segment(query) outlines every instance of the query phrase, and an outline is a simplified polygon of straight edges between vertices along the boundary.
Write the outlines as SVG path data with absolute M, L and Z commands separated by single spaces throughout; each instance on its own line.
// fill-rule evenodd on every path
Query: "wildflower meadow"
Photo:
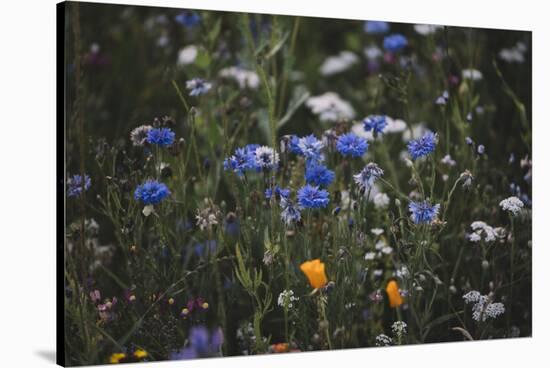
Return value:
M 321 18 L 69 2 L 65 6 L 65 154 L 64 325 L 65 363 L 71 366 L 299 352 L 524 337 L 531 337 L 531 219 L 532 215 L 531 32 Z

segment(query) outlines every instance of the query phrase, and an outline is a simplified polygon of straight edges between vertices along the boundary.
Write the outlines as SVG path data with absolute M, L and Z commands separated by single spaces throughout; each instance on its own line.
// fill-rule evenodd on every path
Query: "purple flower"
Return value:
M 67 183 L 67 193 L 68 197 L 74 197 L 79 196 L 82 192 L 82 176 L 78 174 L 68 178 Z M 84 179 L 84 191 L 86 191 L 90 188 L 91 184 L 91 180 L 89 176 L 85 174 Z
M 210 333 L 206 327 L 202 326 L 196 326 L 191 328 L 188 339 L 188 346 L 177 352 L 171 354 L 170 358 L 173 360 L 192 359 L 196 358 L 216 356 L 220 355 L 220 349 L 223 342 L 223 335 L 221 329 L 219 328 Z

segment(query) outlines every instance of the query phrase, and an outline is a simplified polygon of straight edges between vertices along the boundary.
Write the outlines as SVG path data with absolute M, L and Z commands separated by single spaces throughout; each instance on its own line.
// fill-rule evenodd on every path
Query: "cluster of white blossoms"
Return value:
M 359 61 L 359 58 L 353 52 L 349 51 L 342 51 L 337 55 L 328 57 L 323 63 L 320 68 L 320 73 L 324 76 L 328 76 L 336 74 L 344 71 L 348 69 Z
M 504 210 L 509 212 L 514 216 L 518 215 L 518 214 L 524 206 L 524 203 L 518 198 L 516 196 L 512 196 L 505 199 L 500 202 L 500 207 Z
M 505 308 L 503 304 L 499 302 L 493 303 L 488 295 L 483 295 L 478 291 L 473 290 L 462 296 L 464 300 L 467 304 L 473 304 L 472 309 L 472 318 L 476 321 L 480 321 L 485 322 L 489 318 L 494 319 L 505 312 Z
M 355 116 L 355 111 L 350 103 L 340 98 L 339 94 L 332 92 L 328 92 L 321 95 L 308 98 L 306 102 L 306 106 L 309 107 L 314 114 L 319 115 L 319 119 L 322 121 L 331 121 L 335 122 L 342 119 L 345 120 L 352 120 Z
M 504 48 L 500 50 L 499 54 L 499 58 L 509 63 L 524 63 L 525 59 L 524 55 L 527 50 L 527 46 L 522 42 L 518 42 L 516 45 L 510 48 Z
M 257 89 L 260 84 L 260 79 L 257 73 L 240 67 L 232 66 L 220 70 L 219 75 L 220 77 L 225 78 L 232 79 L 236 81 L 241 89 L 249 88 L 252 89 Z
M 286 309 L 290 309 L 293 308 L 293 302 L 297 301 L 300 299 L 298 297 L 294 296 L 294 292 L 291 290 L 284 290 L 279 294 L 278 301 L 278 305 Z
M 384 334 L 379 334 L 381 335 L 376 336 L 375 340 L 376 342 L 376 346 L 388 346 L 392 345 L 393 341 L 392 338 Z
M 488 243 L 496 241 L 498 239 L 503 239 L 506 235 L 505 229 L 501 227 L 494 228 L 488 225 L 482 221 L 475 221 L 470 225 L 473 232 L 467 235 L 469 241 L 474 242 L 478 242 L 482 240 Z
M 401 321 L 397 321 L 393 323 L 391 328 L 393 333 L 397 338 L 401 338 L 403 336 L 407 334 L 407 325 L 405 322 Z

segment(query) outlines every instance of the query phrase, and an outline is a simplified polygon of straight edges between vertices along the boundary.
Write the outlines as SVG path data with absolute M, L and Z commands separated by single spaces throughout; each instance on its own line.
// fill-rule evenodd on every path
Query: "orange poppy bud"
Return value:
M 316 289 L 323 287 L 328 281 L 327 277 L 325 273 L 325 264 L 318 259 L 313 260 L 304 262 L 300 266 L 300 268 L 305 275 L 308 279 L 311 286 Z
M 403 304 L 403 300 L 399 291 L 399 287 L 398 283 L 394 280 L 390 280 L 392 281 L 389 281 L 386 287 L 386 292 L 388 295 L 390 306 L 390 307 L 395 308 L 396 308 Z
M 274 344 L 273 343 L 272 348 L 275 353 L 283 353 L 289 351 L 289 344 L 287 343 L 279 343 L 278 344 Z

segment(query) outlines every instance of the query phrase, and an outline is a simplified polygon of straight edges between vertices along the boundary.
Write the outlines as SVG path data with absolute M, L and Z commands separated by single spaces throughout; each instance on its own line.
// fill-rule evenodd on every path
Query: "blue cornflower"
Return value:
M 158 146 L 164 147 L 172 145 L 175 139 L 175 133 L 171 129 L 167 128 L 153 128 L 148 131 L 146 139 L 148 143 L 153 144 L 160 145 Z
M 275 170 L 278 168 L 279 160 L 279 155 L 273 148 L 266 146 L 259 146 L 254 150 L 255 166 L 258 171 L 267 170 L 267 171 L 271 170 Z
M 324 148 L 324 143 L 320 140 L 318 140 L 313 134 L 305 137 L 300 138 L 297 146 L 300 151 L 298 154 L 305 157 L 307 161 L 321 162 L 324 161 L 324 157 L 322 153 L 322 149 Z
M 79 196 L 82 192 L 82 176 L 77 174 L 72 176 L 67 179 L 67 193 L 68 197 L 74 197 Z M 86 191 L 90 188 L 91 184 L 91 180 L 89 176 L 85 174 L 84 179 L 84 190 Z
M 357 184 L 361 191 L 365 191 L 367 189 L 372 187 L 375 181 L 383 175 L 384 171 L 375 163 L 370 162 L 364 167 L 360 173 L 354 175 L 354 180 L 356 184 Z
M 286 198 L 282 198 L 280 204 L 283 209 L 280 216 L 282 220 L 287 226 L 291 226 L 293 224 L 298 222 L 301 218 L 300 207 L 295 205 L 290 199 Z
M 329 202 L 329 193 L 325 190 L 318 187 L 307 184 L 298 190 L 297 197 L 299 205 L 304 208 L 317 208 L 326 207 Z
M 343 155 L 345 156 L 360 157 L 364 155 L 368 148 L 368 142 L 363 138 L 358 136 L 353 133 L 347 133 L 339 137 L 336 146 L 337 150 Z
M 426 156 L 433 152 L 434 152 L 436 146 L 437 140 L 437 135 L 431 132 L 427 132 L 424 136 L 418 139 L 409 141 L 408 146 L 408 150 L 413 160 L 415 160 L 421 157 Z
M 142 202 L 146 205 L 152 205 L 160 203 L 164 199 L 170 195 L 170 191 L 166 185 L 155 180 L 149 180 L 142 184 L 137 187 L 134 194 L 134 198 Z
M 191 28 L 195 26 L 200 22 L 201 18 L 197 13 L 190 10 L 185 10 L 179 14 L 174 18 L 176 22 L 186 27 Z
M 432 206 L 427 200 L 423 202 L 410 202 L 409 206 L 409 210 L 411 213 L 411 218 L 415 224 L 422 224 L 431 223 L 437 216 L 439 212 L 440 205 L 436 204 Z
M 390 28 L 389 23 L 384 21 L 365 21 L 364 26 L 364 30 L 366 33 L 373 34 L 382 34 L 388 32 Z
M 367 132 L 371 130 L 376 133 L 383 133 L 384 130 L 388 123 L 385 115 L 370 115 L 363 120 L 364 130 L 367 131 Z
M 234 172 L 239 176 L 243 175 L 245 171 L 252 170 L 256 167 L 254 150 L 253 152 L 248 146 L 244 148 L 237 148 L 234 154 L 224 160 L 224 170 L 230 170 Z
M 190 91 L 189 95 L 192 96 L 197 96 L 205 94 L 211 89 L 212 85 L 211 83 L 204 80 L 200 78 L 195 78 L 190 80 L 186 81 L 186 88 Z
M 206 357 L 216 356 L 220 354 L 220 349 L 223 342 L 223 335 L 221 329 L 217 328 L 214 332 L 210 333 L 206 327 L 202 326 L 195 326 L 190 329 L 188 340 L 190 344 L 185 348 L 177 352 L 171 354 L 170 358 L 173 360 L 192 359 Z
M 280 188 L 279 186 L 275 186 L 275 195 L 279 197 L 280 198 L 286 198 L 288 199 L 290 195 L 290 190 L 286 188 Z M 273 195 L 273 189 L 269 188 L 265 190 L 265 199 L 270 200 Z
M 298 136 L 294 135 L 293 134 L 290 138 L 289 145 L 289 150 L 291 153 L 298 154 L 302 154 L 302 152 L 299 146 L 300 139 Z
M 306 165 L 305 177 L 306 183 L 319 186 L 326 186 L 330 185 L 334 181 L 335 177 L 335 173 L 322 164 L 315 163 L 311 163 Z
M 393 34 L 385 37 L 383 42 L 383 46 L 386 51 L 395 52 L 399 51 L 405 47 L 407 46 L 408 42 L 406 38 L 402 35 L 400 34 Z

